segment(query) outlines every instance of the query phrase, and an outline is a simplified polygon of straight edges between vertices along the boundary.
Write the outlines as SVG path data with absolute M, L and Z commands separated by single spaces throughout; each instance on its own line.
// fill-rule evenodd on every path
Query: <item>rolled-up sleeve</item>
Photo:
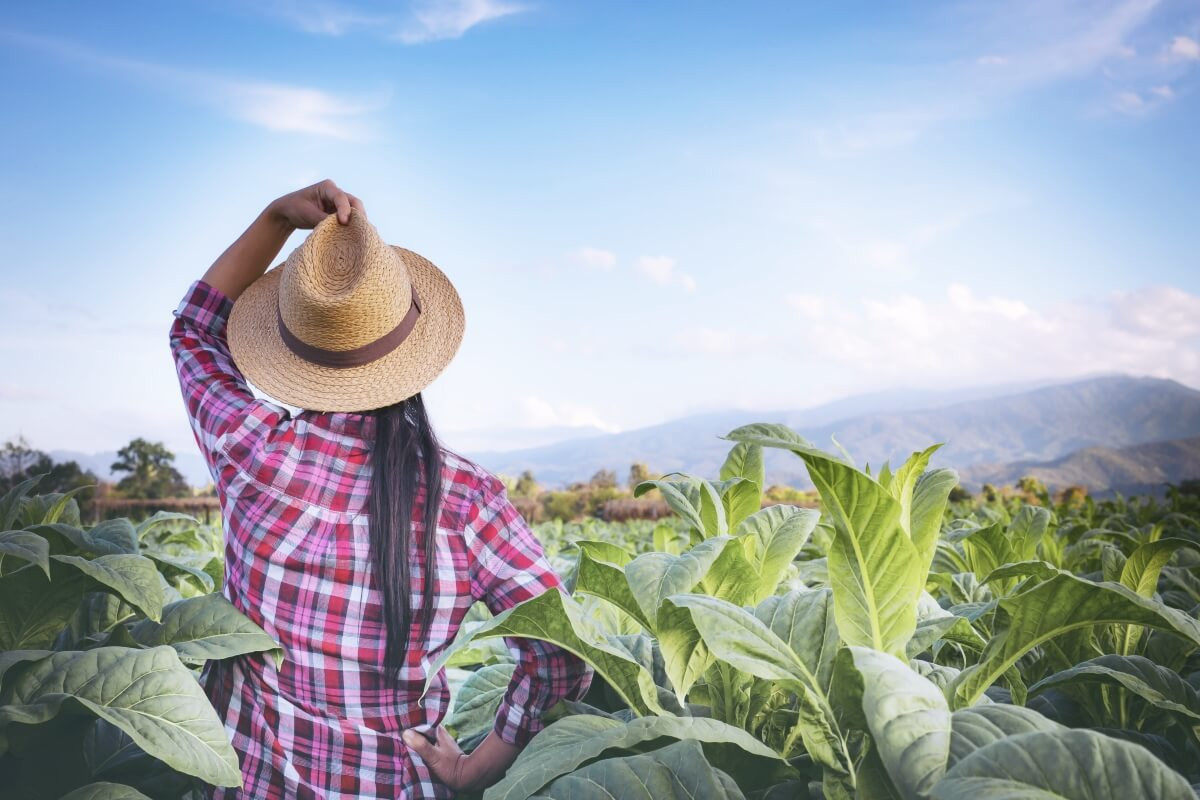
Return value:
M 499 613 L 546 591 L 564 591 L 560 578 L 552 569 L 537 538 L 508 497 L 505 486 L 498 478 L 488 475 L 468 515 L 467 524 L 473 534 L 471 576 L 472 595 L 477 600 L 482 600 L 493 613 Z M 519 653 L 518 662 L 509 686 L 498 710 L 494 729 L 504 742 L 524 746 L 543 726 L 542 715 L 561 699 L 579 700 L 591 685 L 593 669 L 572 653 L 548 642 L 526 638 L 506 638 L 505 642 Z
M 234 363 L 226 336 L 226 325 L 234 303 L 224 293 L 202 280 L 193 282 L 175 310 L 169 336 L 170 346 L 191 428 L 215 482 L 220 485 L 217 457 L 222 436 L 240 425 L 264 403 L 255 397 L 247 382 Z M 267 413 L 278 416 L 279 407 L 271 404 Z

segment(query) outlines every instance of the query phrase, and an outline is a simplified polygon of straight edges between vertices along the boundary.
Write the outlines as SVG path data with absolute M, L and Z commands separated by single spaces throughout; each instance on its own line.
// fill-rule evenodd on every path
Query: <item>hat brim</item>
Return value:
M 421 312 L 413 329 L 394 351 L 365 365 L 345 368 L 326 367 L 308 361 L 295 354 L 285 345 L 278 327 L 277 307 L 279 282 L 285 263 L 270 269 L 244 291 L 234 304 L 226 327 L 233 362 L 249 382 L 275 399 L 299 408 L 323 412 L 371 410 L 396 403 L 426 388 L 446 367 L 458 351 L 465 330 L 465 314 L 458 292 L 445 274 L 427 259 L 409 250 L 391 245 L 403 258 L 421 301 Z

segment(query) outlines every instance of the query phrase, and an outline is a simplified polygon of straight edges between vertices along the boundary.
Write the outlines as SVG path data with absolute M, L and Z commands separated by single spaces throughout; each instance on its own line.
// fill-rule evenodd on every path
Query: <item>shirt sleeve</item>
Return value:
M 484 602 L 493 613 L 499 613 L 546 591 L 564 591 L 561 580 L 551 567 L 538 540 L 520 513 L 511 503 L 504 485 L 498 478 L 488 475 L 479 496 L 470 508 L 467 524 L 473 533 L 471 586 L 473 598 Z M 512 679 L 498 710 L 494 729 L 504 742 L 524 746 L 543 726 L 542 715 L 561 699 L 580 699 L 590 686 L 594 670 L 574 654 L 551 643 L 534 639 L 505 637 L 505 643 L 520 654 Z
M 169 338 L 184 401 L 194 435 L 215 482 L 220 483 L 217 459 L 223 435 L 239 427 L 250 417 L 256 415 L 268 426 L 277 421 L 281 407 L 263 402 L 254 396 L 247 382 L 234 363 L 226 336 L 226 325 L 234 303 L 223 292 L 201 280 L 196 280 L 191 285 L 174 312 Z

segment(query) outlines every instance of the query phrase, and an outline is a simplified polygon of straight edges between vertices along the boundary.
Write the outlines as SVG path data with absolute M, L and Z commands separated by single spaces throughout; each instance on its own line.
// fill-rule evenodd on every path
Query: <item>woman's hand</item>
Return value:
M 344 224 L 348 223 L 352 207 L 363 214 L 366 213 L 362 203 L 357 197 L 342 190 L 331 180 L 327 179 L 278 198 L 268 205 L 267 211 L 275 220 L 292 229 L 311 229 L 329 214 L 336 212 L 339 223 Z
M 402 735 L 404 741 L 425 763 L 436 778 L 456 792 L 486 788 L 501 778 L 520 752 L 520 747 L 504 742 L 493 730 L 470 755 L 464 753 L 445 729 L 439 725 L 436 730 L 437 742 L 433 744 L 422 734 L 412 730 L 405 731 Z
M 271 202 L 258 216 L 250 226 L 212 265 L 202 278 L 205 282 L 222 292 L 231 300 L 236 300 L 247 287 L 263 274 L 295 229 L 310 229 L 335 211 L 340 224 L 348 224 L 352 208 L 365 216 L 365 209 L 358 198 L 343 191 L 332 180 L 325 180 L 311 186 L 283 196 Z

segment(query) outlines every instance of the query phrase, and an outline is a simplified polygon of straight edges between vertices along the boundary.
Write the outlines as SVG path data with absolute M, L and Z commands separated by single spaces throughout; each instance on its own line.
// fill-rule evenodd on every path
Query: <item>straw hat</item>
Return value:
M 355 208 L 344 226 L 330 213 L 282 264 L 268 271 L 244 291 L 233 305 L 226 332 L 235 365 L 250 382 L 276 399 L 295 407 L 319 411 L 366 411 L 407 399 L 431 383 L 456 355 L 464 333 L 465 315 L 459 295 L 445 274 L 427 259 L 409 250 L 382 242 L 375 227 Z

